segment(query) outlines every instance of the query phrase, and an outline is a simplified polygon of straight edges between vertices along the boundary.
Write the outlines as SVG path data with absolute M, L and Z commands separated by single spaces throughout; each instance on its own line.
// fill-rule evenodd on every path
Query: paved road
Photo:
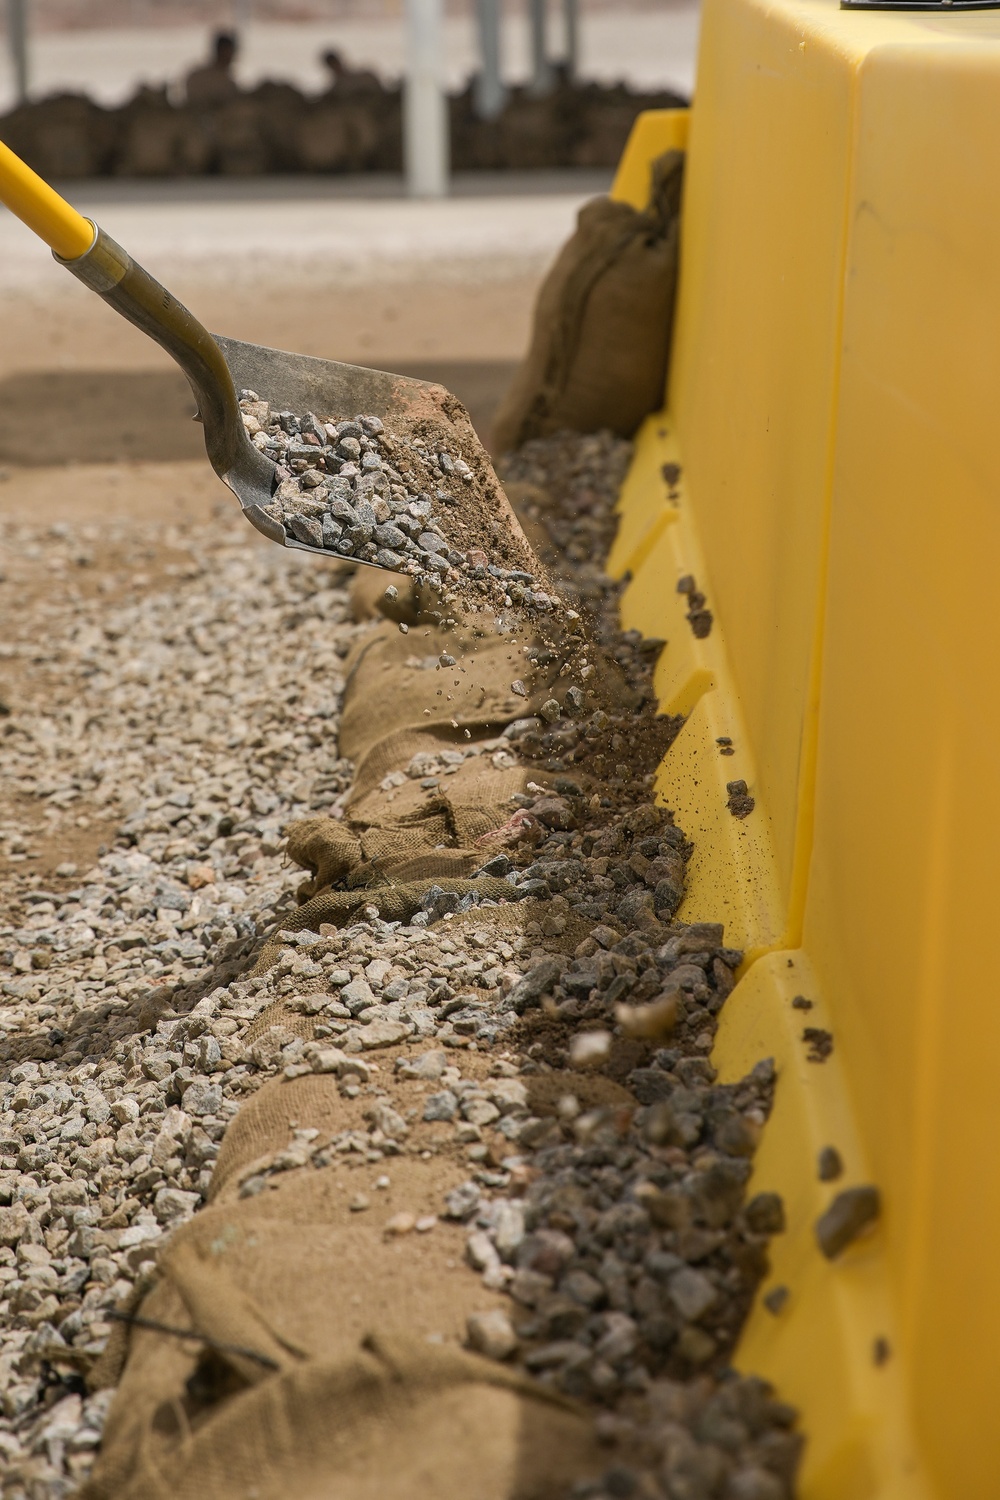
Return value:
M 243 282 L 276 288 L 291 280 L 298 286 L 412 280 L 433 272 L 435 279 L 511 275 L 540 271 L 565 240 L 588 193 L 471 196 L 428 202 L 393 199 L 269 196 L 266 180 L 257 197 L 206 199 L 199 196 L 179 203 L 167 187 L 158 201 L 148 187 L 140 201 L 129 200 L 114 184 L 86 183 L 67 190 L 76 206 L 118 239 L 146 268 L 163 279 L 196 279 L 203 284 Z M 55 265 L 44 246 L 10 214 L 0 209 L 0 293 L 61 288 L 68 273 Z

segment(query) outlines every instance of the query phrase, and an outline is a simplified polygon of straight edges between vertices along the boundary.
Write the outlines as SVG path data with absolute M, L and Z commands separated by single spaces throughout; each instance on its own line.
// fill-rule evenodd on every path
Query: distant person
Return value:
M 334 50 L 328 50 L 322 56 L 322 61 L 330 76 L 328 95 L 342 97 L 380 91 L 383 86 L 376 74 L 367 70 L 352 69 L 345 64 L 342 54 Z
M 231 32 L 217 32 L 213 39 L 213 60 L 193 70 L 187 77 L 185 85 L 185 97 L 188 104 L 200 107 L 208 107 L 227 102 L 238 96 L 240 90 L 231 72 L 238 49 L 237 37 Z

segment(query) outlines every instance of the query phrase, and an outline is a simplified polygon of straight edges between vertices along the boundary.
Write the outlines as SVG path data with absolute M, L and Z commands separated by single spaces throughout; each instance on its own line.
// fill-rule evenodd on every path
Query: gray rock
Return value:
M 542 996 L 551 990 L 558 981 L 563 968 L 563 962 L 557 959 L 545 959 L 533 967 L 512 989 L 507 1002 L 510 1008 L 519 1014 L 539 1004 Z
M 499 1267 L 500 1259 L 497 1250 L 488 1234 L 480 1230 L 474 1230 L 468 1237 L 466 1244 L 466 1258 L 473 1269 L 483 1272 Z
M 588 1362 L 591 1357 L 591 1352 L 587 1345 L 573 1340 L 560 1340 L 534 1348 L 525 1357 L 524 1362 L 529 1371 L 535 1372 L 543 1371 L 558 1367 L 575 1366 Z
M 748 1226 L 754 1233 L 771 1235 L 783 1232 L 786 1227 L 784 1205 L 781 1196 L 776 1193 L 765 1192 L 756 1195 L 746 1204 L 745 1213 Z
M 0 1207 L 0 1246 L 11 1248 L 15 1246 L 30 1233 L 33 1222 L 29 1213 L 23 1202 L 18 1201 L 7 1207 Z
M 158 1191 L 154 1200 L 154 1209 L 157 1219 L 163 1224 L 193 1213 L 201 1201 L 201 1194 L 184 1191 L 174 1188 L 165 1187 Z
M 880 1212 L 880 1194 L 876 1187 L 868 1185 L 847 1189 L 839 1193 L 815 1225 L 816 1238 L 823 1254 L 829 1259 L 835 1258 L 859 1235 L 876 1222 Z
M 762 1468 L 756 1467 L 741 1469 L 729 1478 L 727 1490 L 727 1500 L 787 1500 L 788 1491 L 778 1476 Z
M 372 1005 L 375 998 L 374 993 L 367 981 L 359 976 L 353 979 L 342 987 L 340 993 L 340 1000 L 351 1010 L 352 1014 L 358 1014 Z
M 458 1101 L 455 1095 L 448 1090 L 429 1096 L 425 1102 L 422 1117 L 426 1121 L 450 1121 L 454 1119 L 458 1111 Z
M 594 1348 L 594 1356 L 612 1366 L 621 1365 L 635 1350 L 639 1341 L 639 1330 L 634 1318 L 614 1311 L 604 1314 L 605 1331 Z
M 494 1239 L 497 1251 L 501 1258 L 508 1263 L 512 1263 L 525 1237 L 525 1217 L 524 1206 L 521 1202 L 501 1200 L 497 1205 L 493 1219 Z
M 552 1278 L 533 1271 L 522 1268 L 517 1270 L 510 1284 L 510 1293 L 515 1300 L 527 1307 L 534 1307 L 550 1294 L 553 1288 Z
M 324 534 L 322 522 L 319 518 L 311 518 L 301 514 L 292 514 L 287 519 L 288 529 L 296 540 L 311 546 L 320 547 L 324 546 Z
M 716 1303 L 718 1294 L 713 1284 L 704 1273 L 689 1267 L 685 1267 L 673 1274 L 668 1283 L 668 1290 L 671 1301 L 686 1321 L 697 1321 Z
M 405 1139 L 409 1132 L 409 1127 L 404 1118 L 390 1105 L 383 1100 L 372 1107 L 370 1114 L 372 1122 L 376 1130 L 380 1131 L 389 1139 L 398 1141 Z
M 363 1050 L 372 1050 L 395 1045 L 412 1034 L 412 1027 L 404 1022 L 387 1019 L 377 1019 L 352 1034 L 359 1038 Z
M 446 1052 L 437 1050 L 399 1059 L 395 1067 L 401 1078 L 434 1081 L 440 1078 L 448 1064 Z
M 487 1126 L 500 1118 L 500 1111 L 495 1105 L 485 1098 L 473 1098 L 463 1102 L 461 1109 L 462 1116 L 467 1121 L 480 1127 Z
M 469 1219 L 478 1206 L 481 1196 L 479 1187 L 475 1182 L 466 1181 L 448 1193 L 445 1198 L 445 1209 L 447 1217 L 458 1220 L 465 1220 Z
M 186 1112 L 194 1118 L 217 1115 L 222 1104 L 223 1093 L 221 1085 L 195 1080 L 183 1093 L 183 1104 Z
M 598 1307 L 605 1298 L 605 1291 L 600 1281 L 584 1270 L 572 1270 L 563 1276 L 559 1283 L 559 1289 L 566 1296 L 586 1308 Z
M 467 1320 L 467 1341 L 470 1348 L 490 1359 L 501 1361 L 510 1357 L 518 1347 L 519 1341 L 507 1315 L 502 1310 L 497 1309 L 486 1312 L 471 1314 Z
M 826 1146 L 820 1151 L 817 1166 L 817 1175 L 821 1181 L 832 1181 L 838 1179 L 843 1173 L 844 1168 L 841 1156 L 834 1146 Z

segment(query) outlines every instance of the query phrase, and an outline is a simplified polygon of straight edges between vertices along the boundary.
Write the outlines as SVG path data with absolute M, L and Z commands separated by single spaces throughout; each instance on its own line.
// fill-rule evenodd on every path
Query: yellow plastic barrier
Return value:
M 1000 1426 L 992 1415 L 1000 1374 L 1000 1174 L 994 1164 L 1000 1116 L 1000 1013 L 990 940 L 1000 896 L 1000 786 L 993 663 L 1000 654 L 1000 419 L 1000 13 L 850 12 L 816 0 L 705 0 L 696 102 L 687 123 L 667 114 L 642 117 L 628 146 L 614 192 L 639 203 L 651 158 L 687 137 L 682 272 L 667 409 L 645 423 L 621 501 L 622 524 L 611 566 L 633 577 L 622 604 L 627 624 L 668 639 L 656 680 L 664 707 L 690 714 L 661 771 L 661 790 L 700 843 L 683 917 L 726 916 L 730 938 L 749 951 L 742 978 L 724 1012 L 714 1060 L 726 1079 L 770 1053 L 781 1069 L 776 1105 L 755 1164 L 754 1188 L 781 1191 L 789 1217 L 763 1290 L 790 1289 L 779 1314 L 755 1307 L 739 1351 L 739 1365 L 766 1374 L 803 1410 L 807 1441 L 801 1500 L 987 1500 L 1000 1494 Z M 869 1181 L 879 1186 L 884 1209 L 877 1229 L 829 1262 L 818 1252 L 813 1223 L 841 1188 Z M 691 573 L 715 619 L 708 638 L 695 637 L 675 583 Z M 801 1036 L 805 1024 L 833 1032 L 833 1056 L 811 1063 Z M 727 808 L 727 782 L 745 779 L 756 806 L 740 821 Z M 818 1181 L 817 1153 L 834 1144 L 846 1164 L 839 1182 Z

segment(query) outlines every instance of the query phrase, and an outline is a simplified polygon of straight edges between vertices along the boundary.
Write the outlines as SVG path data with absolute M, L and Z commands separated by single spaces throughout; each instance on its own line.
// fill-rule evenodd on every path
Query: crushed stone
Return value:
M 378 1170 L 410 1150 L 465 1161 L 467 1179 L 421 1215 L 398 1215 L 392 1235 L 433 1234 L 440 1220 L 465 1226 L 466 1262 L 453 1269 L 504 1295 L 507 1312 L 470 1319 L 469 1345 L 589 1404 L 608 1453 L 607 1473 L 575 1491 L 578 1500 L 625 1495 L 681 1500 L 724 1495 L 789 1500 L 802 1441 L 793 1411 L 760 1380 L 733 1372 L 728 1362 L 782 1220 L 780 1201 L 745 1200 L 753 1150 L 771 1105 L 775 1073 L 766 1058 L 739 1084 L 719 1086 L 707 1057 L 740 959 L 718 924 L 677 921 L 690 843 L 652 798 L 653 771 L 679 724 L 656 715 L 651 679 L 658 646 L 617 628 L 618 587 L 601 572 L 629 447 L 616 438 L 560 436 L 529 445 L 509 465 L 525 524 L 545 566 L 558 566 L 581 624 L 577 664 L 596 641 L 627 681 L 628 700 L 580 717 L 535 715 L 508 725 L 502 751 L 532 764 L 539 783 L 515 800 L 534 833 L 484 863 L 521 901 L 431 901 L 406 922 L 383 921 L 370 905 L 343 927 L 294 932 L 281 832 L 288 821 L 333 806 L 351 784 L 352 767 L 335 754 L 342 660 L 368 625 L 354 625 L 342 573 L 240 537 L 221 519 L 160 591 L 131 600 L 68 593 L 48 604 L 44 648 L 27 625 L 11 648 L 32 666 L 40 653 L 52 681 L 17 704 L 6 734 L 22 800 L 5 808 L 2 945 L 7 955 L 0 1062 L 0 1443 L 11 1500 L 67 1496 L 89 1473 L 112 1392 L 88 1396 L 81 1379 L 111 1334 L 111 1311 L 154 1281 L 158 1248 L 204 1203 L 222 1136 L 244 1100 L 269 1077 L 335 1073 L 343 1099 L 365 1104 L 363 1124 L 323 1141 L 301 1130 L 239 1185 L 244 1196 L 262 1192 L 276 1173 L 339 1167 Z M 35 849 L 97 803 L 118 833 L 83 871 L 30 875 Z M 13 552 L 32 545 L 48 563 L 87 546 L 71 527 L 54 536 L 8 527 Z M 247 977 L 262 936 L 278 932 L 279 957 L 267 972 Z M 372 1197 L 359 1190 L 350 1206 L 363 1215 Z
M 470 536 L 466 519 L 473 507 L 480 518 L 488 507 L 487 486 L 444 431 L 425 422 L 408 431 L 390 432 L 379 417 L 365 414 L 337 419 L 274 410 L 253 391 L 243 391 L 239 400 L 244 426 L 254 446 L 277 465 L 278 485 L 265 513 L 282 525 L 289 539 L 408 577 L 425 587 L 436 584 L 441 594 L 460 586 L 465 602 L 530 616 L 559 609 L 558 597 L 544 588 L 542 578 L 525 567 L 503 567 L 497 562 L 487 526 Z M 441 666 L 456 665 L 447 652 L 441 654 Z

